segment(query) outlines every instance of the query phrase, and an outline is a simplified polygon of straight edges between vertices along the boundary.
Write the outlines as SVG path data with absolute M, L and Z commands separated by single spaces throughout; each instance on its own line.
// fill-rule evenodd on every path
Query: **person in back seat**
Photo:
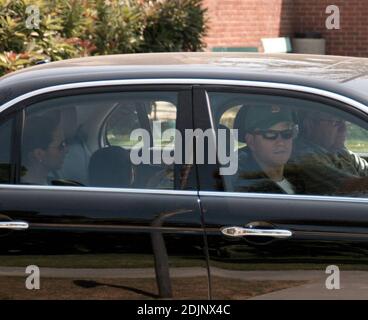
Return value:
M 57 111 L 50 111 L 43 115 L 39 115 L 31 116 L 26 119 L 23 136 L 22 155 L 22 168 L 21 183 L 29 184 L 44 185 L 50 184 L 49 177 L 50 173 L 61 168 L 63 164 L 65 156 L 68 151 L 64 136 L 64 132 L 60 120 L 60 113 Z

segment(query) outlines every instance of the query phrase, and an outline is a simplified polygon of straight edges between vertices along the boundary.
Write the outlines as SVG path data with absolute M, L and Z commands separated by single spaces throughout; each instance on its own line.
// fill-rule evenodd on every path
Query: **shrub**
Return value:
M 205 26 L 206 22 L 204 16 L 206 11 L 201 6 L 201 0 L 183 0 L 157 1 L 149 2 L 145 11 L 146 15 L 146 24 L 143 35 L 144 37 L 144 42 L 142 46 L 142 51 L 147 52 L 178 51 L 197 51 L 203 48 L 203 44 L 202 37 L 205 33 Z
M 52 61 L 81 56 L 82 48 L 69 42 L 64 36 L 66 28 L 64 25 L 63 16 L 60 14 L 62 6 L 71 1 L 64 0 L 54 1 L 38 1 L 16 0 L 0 0 L 0 73 L 5 73 L 17 70 L 34 64 L 38 61 L 47 59 Z M 26 24 L 29 14 L 25 11 L 29 5 L 38 6 L 40 13 L 40 19 L 38 28 L 28 29 Z
M 107 54 L 130 53 L 139 52 L 140 45 L 143 40 L 142 35 L 144 25 L 142 9 L 138 2 L 118 1 L 113 1 L 107 2 L 103 0 L 96 0 L 96 23 L 90 31 L 90 37 L 96 46 L 98 54 Z
M 201 0 L 153 0 L 149 1 L 133 0 L 0 0 L 0 75 L 32 65 L 38 61 L 47 59 L 51 61 L 91 55 L 146 52 L 181 51 L 195 51 L 200 50 L 204 47 L 202 39 L 206 31 L 205 10 L 201 6 Z M 30 16 L 26 9 L 31 5 L 39 7 L 40 17 L 38 28 L 28 29 L 25 23 Z

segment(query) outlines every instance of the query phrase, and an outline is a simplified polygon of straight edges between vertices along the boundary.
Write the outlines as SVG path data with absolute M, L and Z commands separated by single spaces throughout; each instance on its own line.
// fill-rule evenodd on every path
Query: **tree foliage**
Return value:
M 94 55 L 128 53 L 179 51 L 195 51 L 202 50 L 204 46 L 203 40 L 206 30 L 205 10 L 201 5 L 201 0 L 154 0 L 148 1 L 134 0 L 0 0 L 0 74 L 11 72 L 34 64 L 41 60 L 55 61 L 70 58 Z M 35 20 L 31 20 L 33 28 L 27 25 L 35 11 L 28 11 L 31 5 L 39 10 L 39 23 L 35 24 Z

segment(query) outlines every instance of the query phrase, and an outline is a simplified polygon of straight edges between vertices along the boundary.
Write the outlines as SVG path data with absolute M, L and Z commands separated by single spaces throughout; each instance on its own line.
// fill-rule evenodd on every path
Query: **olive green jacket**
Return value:
M 337 152 L 331 152 L 311 142 L 304 139 L 298 139 L 294 146 L 294 151 L 290 160 L 298 169 L 300 177 L 304 180 L 306 194 L 321 195 L 332 195 L 338 193 L 342 193 L 343 184 L 349 179 L 368 176 L 368 165 L 367 161 L 357 155 L 346 149 L 342 149 Z

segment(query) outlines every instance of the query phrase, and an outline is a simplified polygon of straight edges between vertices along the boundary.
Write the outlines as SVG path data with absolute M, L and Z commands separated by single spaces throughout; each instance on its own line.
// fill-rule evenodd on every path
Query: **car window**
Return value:
M 152 101 L 152 106 L 151 104 L 150 112 L 148 115 L 151 129 L 155 126 L 161 130 L 156 132 L 164 131 L 172 129 L 175 129 L 176 125 L 175 126 L 176 118 L 176 106 L 172 102 L 168 101 Z M 153 147 L 160 147 L 169 146 L 173 147 L 174 140 L 170 139 L 159 134 L 155 134 L 153 138 Z
M 135 104 L 128 105 L 121 105 L 116 107 L 108 118 L 106 122 L 106 140 L 109 145 L 118 146 L 125 148 L 131 148 L 140 141 L 137 140 L 131 140 L 130 135 L 132 131 L 141 127 L 139 120 L 138 113 L 137 109 Z M 125 122 L 124 126 L 120 125 Z
M 174 164 L 163 161 L 161 156 L 164 150 L 174 153 L 176 120 L 177 114 L 177 92 L 172 91 L 166 92 L 153 91 L 149 92 L 130 92 L 89 94 L 55 98 L 28 106 L 25 113 L 22 147 L 22 173 L 20 179 L 21 184 L 100 187 L 174 189 Z M 164 131 L 168 129 L 174 129 L 171 134 Z
M 366 197 L 368 193 L 368 163 L 366 158 L 368 153 L 368 126 L 361 116 L 344 111 L 331 103 L 283 96 L 221 92 L 210 92 L 208 94 L 212 118 L 217 134 L 218 158 L 224 151 L 223 145 L 228 141 L 222 141 L 219 132 L 224 129 L 233 131 L 231 136 L 234 141 L 233 151 L 236 155 L 236 170 L 222 175 L 224 191 L 266 193 Z M 229 165 L 218 160 L 222 169 Z
M 368 157 L 368 131 L 355 124 L 349 122 L 348 121 L 346 125 L 347 127 L 346 144 L 347 148 L 353 152 L 358 154 L 363 157 Z
M 229 128 L 233 129 L 234 127 L 234 122 L 237 114 L 242 106 L 243 105 L 238 105 L 232 106 L 232 104 L 230 104 L 222 114 L 218 123 Z
M 14 119 L 9 119 L 4 122 L 0 123 L 0 142 L 1 146 L 0 153 L 0 183 L 11 183 L 11 148 L 12 134 Z
M 175 101 L 166 101 L 172 99 L 176 100 L 175 96 L 165 100 L 158 100 L 159 96 L 153 96 L 146 99 L 144 105 L 138 105 L 135 103 L 121 105 L 117 106 L 108 118 L 106 122 L 106 139 L 109 145 L 115 145 L 127 148 L 131 148 L 140 141 L 136 139 L 131 140 L 131 134 L 134 130 L 145 127 L 153 133 L 153 147 L 162 147 L 174 141 L 163 140 L 164 136 L 160 133 L 168 129 L 175 129 L 176 125 L 176 115 L 177 111 Z M 140 119 L 139 113 L 144 117 Z M 126 125 L 121 125 L 123 121 Z

